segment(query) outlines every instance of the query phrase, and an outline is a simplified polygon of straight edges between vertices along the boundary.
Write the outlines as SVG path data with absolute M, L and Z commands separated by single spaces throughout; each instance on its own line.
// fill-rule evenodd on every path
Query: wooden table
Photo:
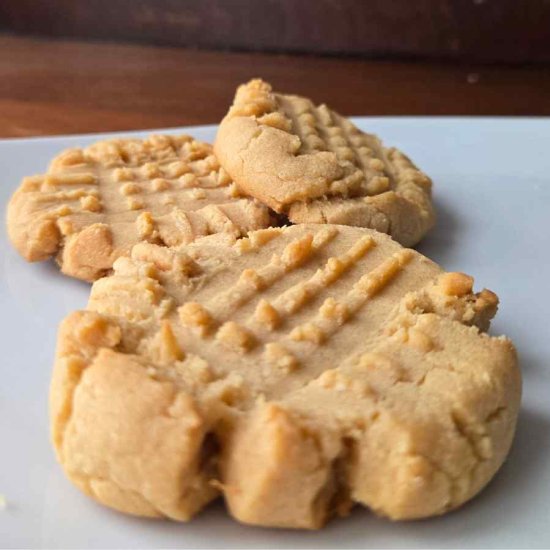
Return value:
M 28 38 L 0 35 L 0 137 L 12 137 L 154 128 L 184 125 L 217 123 L 226 111 L 237 84 L 259 75 L 281 90 L 309 96 L 318 102 L 325 102 L 346 115 L 550 115 L 550 66 L 511 67 L 458 65 L 450 63 L 383 61 L 348 58 L 197 51 L 177 48 Z

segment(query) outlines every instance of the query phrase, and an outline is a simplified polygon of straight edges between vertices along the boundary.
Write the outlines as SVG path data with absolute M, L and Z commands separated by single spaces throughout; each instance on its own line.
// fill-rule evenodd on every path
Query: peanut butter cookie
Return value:
M 332 516 L 346 513 L 355 502 L 394 520 L 426 517 L 444 513 L 472 498 L 489 482 L 504 460 L 512 443 L 522 385 L 513 344 L 504 337 L 489 337 L 485 332 L 497 308 L 497 296 L 488 290 L 472 293 L 472 278 L 460 273 L 444 273 L 436 264 L 378 232 L 356 227 L 312 224 L 254 231 L 244 240 L 221 234 L 174 249 L 143 242 L 114 263 L 114 274 L 94 283 L 87 310 L 73 313 L 61 324 L 51 392 L 51 420 L 56 453 L 68 477 L 85 492 L 103 504 L 131 514 L 188 520 L 214 498 L 224 495 L 230 515 L 247 524 L 316 529 Z
M 234 185 L 213 154 L 211 146 L 184 135 L 177 136 L 157 135 L 146 140 L 130 139 L 117 139 L 99 142 L 89 147 L 65 151 L 53 159 L 47 174 L 25 178 L 8 205 L 8 230 L 11 241 L 24 258 L 30 261 L 41 261 L 56 255 L 63 273 L 85 280 L 94 280 L 109 272 L 116 258 L 128 253 L 134 244 L 143 241 L 173 245 L 190 242 L 196 237 L 219 232 L 229 232 L 240 237 L 249 230 L 267 227 L 270 223 L 268 209 L 253 200 L 237 196 Z
M 384 147 L 376 136 L 362 132 L 349 121 L 324 105 L 316 106 L 307 98 L 274 93 L 269 84 L 260 80 L 253 80 L 238 88 L 233 105 L 220 125 L 214 148 L 221 164 L 243 192 L 258 199 L 278 212 L 286 214 L 292 223 L 332 223 L 372 228 L 388 234 L 405 246 L 415 245 L 434 224 L 434 215 L 431 199 L 431 180 L 397 149 Z

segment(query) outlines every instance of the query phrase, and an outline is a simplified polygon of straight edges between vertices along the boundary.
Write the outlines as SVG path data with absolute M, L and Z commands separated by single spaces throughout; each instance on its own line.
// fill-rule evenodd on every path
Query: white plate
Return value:
M 214 548 L 407 547 L 544 547 L 550 543 L 550 333 L 549 311 L 550 259 L 550 119 L 357 118 L 360 127 L 377 133 L 389 144 L 401 147 L 435 180 L 435 197 L 439 219 L 438 225 L 420 246 L 421 251 L 448 269 L 474 274 L 478 285 L 490 287 L 501 296 L 501 308 L 491 332 L 512 336 L 520 355 L 524 379 L 524 397 L 518 432 L 509 460 L 487 490 L 460 510 L 438 519 L 395 524 L 358 509 L 348 519 L 335 521 L 318 533 L 248 528 L 227 518 L 221 505 L 214 505 L 189 524 L 131 518 L 102 507 L 80 493 L 66 479 L 55 461 L 48 436 L 47 395 L 58 322 L 69 312 L 85 306 L 89 285 L 61 276 L 52 262 L 33 265 L 25 263 L 8 244 L 3 226 L 0 238 L 0 330 L 2 355 L 0 393 L 0 490 L 8 504 L 0 514 L 0 545 L 4 547 L 91 548 L 148 548 L 210 547 Z M 22 176 L 45 170 L 49 159 L 63 148 L 90 143 L 100 136 L 81 136 L 0 141 L 0 164 L 3 181 L 0 187 L 0 201 L 4 208 Z M 196 127 L 182 129 L 200 139 L 212 140 L 216 127 Z

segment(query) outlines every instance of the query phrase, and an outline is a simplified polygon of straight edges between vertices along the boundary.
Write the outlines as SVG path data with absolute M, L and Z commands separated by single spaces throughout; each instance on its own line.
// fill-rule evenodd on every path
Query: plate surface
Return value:
M 409 548 L 431 547 L 444 548 L 541 548 L 550 545 L 550 327 L 548 319 L 550 274 L 550 119 L 394 118 L 360 118 L 355 120 L 362 129 L 379 134 L 386 143 L 402 148 L 434 179 L 438 224 L 418 249 L 448 269 L 468 272 L 476 277 L 476 288 L 486 286 L 499 294 L 502 304 L 491 333 L 510 335 L 518 349 L 524 377 L 524 395 L 517 436 L 509 459 L 485 492 L 458 511 L 437 519 L 395 524 L 358 509 L 347 519 L 335 521 L 319 532 L 278 531 L 242 526 L 227 517 L 221 505 L 214 505 L 189 524 L 131 518 L 108 510 L 84 496 L 67 481 L 56 461 L 48 438 L 47 397 L 57 326 L 65 315 L 86 305 L 89 285 L 61 276 L 53 262 L 32 265 L 25 263 L 9 245 L 3 222 L 0 237 L 0 329 L 2 348 L 0 395 L 0 492 L 8 503 L 0 513 L 0 546 L 39 548 L 273 548 L 368 547 Z M 2 210 L 23 176 L 44 171 L 51 157 L 64 148 L 90 143 L 104 136 L 79 136 L 0 141 L 0 163 L 3 179 L 0 189 Z M 213 140 L 215 126 L 169 130 L 190 133 L 199 139 Z

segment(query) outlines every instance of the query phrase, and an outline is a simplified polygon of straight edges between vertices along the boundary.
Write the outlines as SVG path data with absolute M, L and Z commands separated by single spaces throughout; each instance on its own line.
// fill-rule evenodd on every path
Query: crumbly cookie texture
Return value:
M 196 237 L 226 231 L 238 236 L 270 224 L 268 209 L 253 200 L 239 196 L 231 179 L 220 166 L 209 144 L 199 142 L 188 136 L 154 135 L 145 140 L 131 139 L 117 139 L 99 142 L 83 149 L 69 149 L 54 158 L 46 174 L 25 178 L 9 203 L 7 216 L 9 237 L 16 248 L 28 261 L 41 261 L 56 255 L 63 273 L 85 280 L 94 280 L 109 272 L 114 261 L 123 254 L 128 254 L 134 244 L 144 241 L 173 246 L 192 241 Z
M 68 477 L 86 493 L 106 505 L 131 514 L 188 520 L 210 501 L 223 494 L 230 514 L 241 522 L 257 525 L 314 529 L 323 525 L 331 516 L 346 514 L 355 502 L 394 520 L 426 517 L 447 512 L 471 498 L 485 486 L 504 461 L 513 439 L 522 383 L 512 342 L 503 337 L 489 337 L 484 331 L 497 310 L 497 296 L 487 289 L 474 294 L 472 278 L 460 273 L 446 273 L 428 259 L 373 230 L 344 226 L 310 224 L 256 231 L 243 240 L 224 235 L 209 237 L 176 249 L 143 242 L 114 264 L 114 274 L 94 283 L 87 310 L 73 313 L 61 324 L 51 392 L 52 435 L 57 455 Z
M 274 93 L 270 85 L 262 80 L 253 80 L 238 88 L 233 105 L 220 125 L 214 148 L 220 162 L 243 192 L 260 200 L 278 212 L 286 213 L 292 223 L 332 223 L 372 228 L 388 234 L 405 246 L 415 245 L 432 226 L 435 219 L 431 199 L 431 180 L 414 165 L 404 154 L 393 148 L 385 148 L 376 136 L 362 132 L 349 121 L 324 105 L 316 106 L 308 99 L 297 96 Z

